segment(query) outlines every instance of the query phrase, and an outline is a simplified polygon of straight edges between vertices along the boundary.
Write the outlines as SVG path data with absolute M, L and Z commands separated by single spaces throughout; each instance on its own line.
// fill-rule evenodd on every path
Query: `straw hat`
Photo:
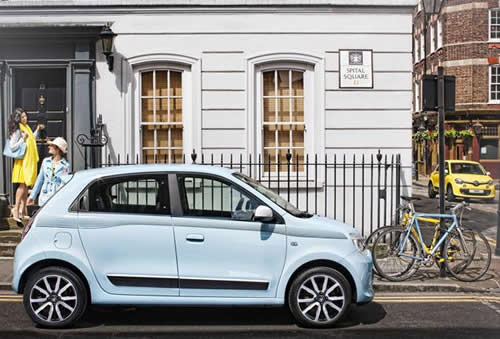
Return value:
M 57 147 L 65 154 L 67 153 L 67 143 L 65 139 L 61 137 L 57 137 L 52 141 L 48 141 L 48 145 L 53 145 Z

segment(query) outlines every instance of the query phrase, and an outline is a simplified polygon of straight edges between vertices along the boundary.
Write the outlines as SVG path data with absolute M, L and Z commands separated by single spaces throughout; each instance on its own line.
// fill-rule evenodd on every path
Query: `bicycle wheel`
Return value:
M 368 237 L 365 242 L 365 246 L 364 247 L 372 252 L 373 245 L 375 241 L 381 233 L 390 228 L 395 227 L 393 226 L 383 226 L 373 231 Z M 376 269 L 375 265 L 372 266 L 373 273 L 378 275 L 378 271 Z
M 485 275 L 488 270 L 491 263 L 491 248 L 486 238 L 481 233 L 470 230 L 462 230 L 461 235 L 460 232 L 456 232 L 448 237 L 445 244 L 447 251 L 447 255 L 445 258 L 445 263 L 450 274 L 460 281 L 469 282 L 476 281 Z
M 375 267 L 379 275 L 388 280 L 393 281 L 404 281 L 413 275 L 418 269 L 418 261 L 416 257 L 420 255 L 419 244 L 415 238 L 411 233 L 405 243 L 406 230 L 400 227 L 391 227 L 380 234 L 375 241 L 372 248 L 372 254 Z

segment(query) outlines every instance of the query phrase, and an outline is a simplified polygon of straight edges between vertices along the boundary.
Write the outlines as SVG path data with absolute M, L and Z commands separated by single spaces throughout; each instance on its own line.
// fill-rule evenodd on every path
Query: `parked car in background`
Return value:
M 489 172 L 484 169 L 480 163 L 472 161 L 449 160 L 445 162 L 445 187 L 446 197 L 448 201 L 453 201 L 457 198 L 468 198 L 492 200 L 495 198 L 495 187 Z M 429 198 L 434 198 L 439 190 L 439 165 L 431 174 L 428 186 L 428 194 Z
M 253 179 L 232 170 L 198 165 L 139 165 L 97 169 L 77 172 L 69 182 L 40 209 L 25 228 L 22 240 L 15 252 L 13 290 L 24 295 L 25 309 L 34 322 L 44 327 L 58 328 L 72 325 L 82 316 L 89 304 L 148 305 L 215 305 L 219 306 L 250 305 L 288 305 L 299 324 L 314 327 L 329 327 L 339 321 L 352 303 L 362 304 L 372 301 L 372 259 L 368 250 L 364 250 L 363 237 L 352 227 L 333 220 L 302 212 L 276 194 Z

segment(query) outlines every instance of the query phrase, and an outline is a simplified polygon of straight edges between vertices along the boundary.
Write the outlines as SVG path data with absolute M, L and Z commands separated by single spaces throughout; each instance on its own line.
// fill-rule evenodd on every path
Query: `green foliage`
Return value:
M 445 130 L 444 134 L 446 139 L 452 140 L 456 139 L 458 136 L 458 132 L 453 128 L 452 128 Z
M 465 129 L 467 130 L 462 130 L 458 132 L 459 137 L 464 138 L 470 138 L 474 137 L 474 132 L 470 129 Z

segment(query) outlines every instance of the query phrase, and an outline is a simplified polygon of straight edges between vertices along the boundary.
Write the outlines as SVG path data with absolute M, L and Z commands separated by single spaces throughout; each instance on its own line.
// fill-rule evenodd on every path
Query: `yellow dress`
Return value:
M 20 130 L 28 134 L 28 138 L 25 140 L 26 144 L 26 149 L 25 153 L 24 158 L 15 160 L 14 163 L 12 177 L 12 183 L 23 183 L 29 186 L 33 186 L 36 180 L 37 176 L 37 165 L 39 158 L 34 134 L 31 129 L 28 125 L 24 125 L 20 123 L 19 126 Z

